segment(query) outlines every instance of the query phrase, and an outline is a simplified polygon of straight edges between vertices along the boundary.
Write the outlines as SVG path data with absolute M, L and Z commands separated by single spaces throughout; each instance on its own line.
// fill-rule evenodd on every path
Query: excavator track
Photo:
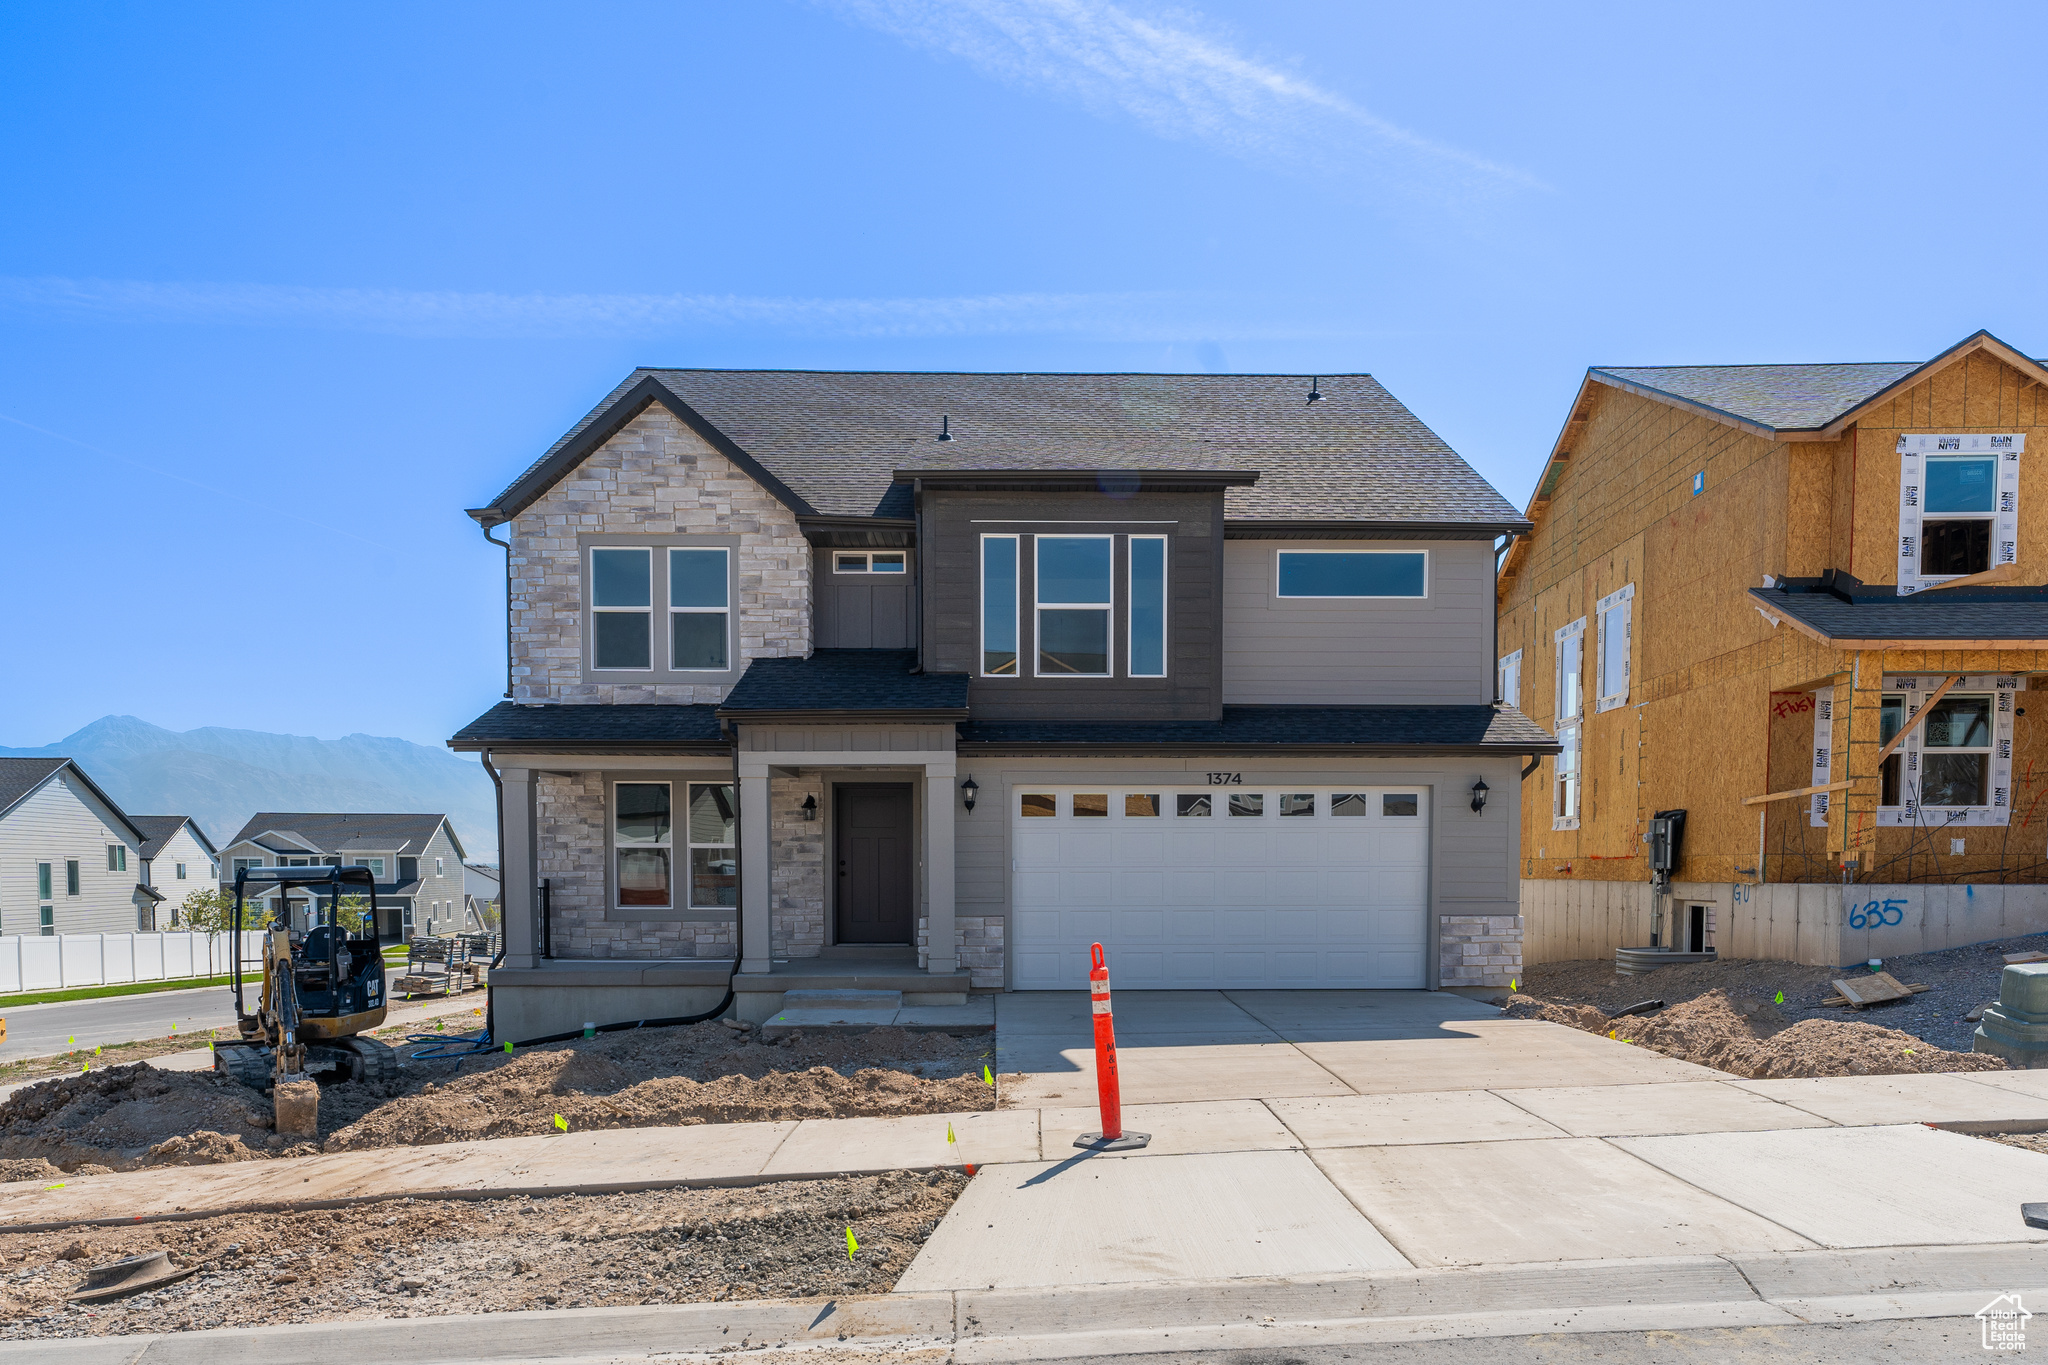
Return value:
M 265 1094 L 272 1088 L 273 1060 L 263 1048 L 238 1044 L 216 1044 L 214 1051 L 214 1070 Z
M 349 1079 L 375 1084 L 396 1080 L 400 1075 L 399 1056 L 394 1049 L 375 1039 L 359 1035 L 337 1041 L 329 1045 L 350 1052 L 355 1060 Z

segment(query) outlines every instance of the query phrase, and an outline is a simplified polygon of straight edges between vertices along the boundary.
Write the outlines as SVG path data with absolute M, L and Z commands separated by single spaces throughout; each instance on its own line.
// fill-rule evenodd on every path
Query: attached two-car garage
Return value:
M 1416 988 L 1425 986 L 1430 952 L 1428 789 L 1392 786 L 1261 786 L 1240 784 L 1194 787 L 1052 786 L 1011 788 L 1011 986 L 1017 989 L 1085 989 L 1089 944 L 1103 943 L 1117 989 L 1316 988 Z

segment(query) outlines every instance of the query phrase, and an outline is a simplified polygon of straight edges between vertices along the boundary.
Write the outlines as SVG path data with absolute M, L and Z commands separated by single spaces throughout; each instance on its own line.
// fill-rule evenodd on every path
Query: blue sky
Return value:
M 1520 504 L 1585 365 L 1922 358 L 1980 327 L 2048 355 L 2048 291 L 2033 253 L 2044 203 L 2029 85 L 2048 12 L 2028 5 L 1404 6 L 1274 0 L 1167 8 L 1073 0 L 749 0 L 749 4 L 42 5 L 0 4 L 0 575 L 0 744 L 43 744 L 104 713 L 330 736 L 360 731 L 438 743 L 502 690 L 501 561 L 460 510 L 485 501 L 633 366 L 1372 372 Z

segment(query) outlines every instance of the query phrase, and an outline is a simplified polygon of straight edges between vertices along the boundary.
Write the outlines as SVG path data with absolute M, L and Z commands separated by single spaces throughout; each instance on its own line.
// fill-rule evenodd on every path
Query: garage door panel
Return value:
M 1103 942 L 1119 986 L 1140 988 L 1289 987 L 1415 987 L 1424 985 L 1430 945 L 1428 816 L 1386 818 L 1380 792 L 1366 785 L 1318 789 L 1312 814 L 1278 815 L 1283 788 L 1246 786 L 1241 794 L 1263 795 L 1261 816 L 1228 815 L 1229 792 L 1194 790 L 1210 798 L 1213 816 L 1179 816 L 1175 789 L 1148 785 L 1164 813 L 1156 817 L 1128 816 L 1123 789 L 1110 785 L 1108 817 L 1073 817 L 1073 792 L 1102 793 L 1104 786 L 1058 791 L 1054 818 L 1013 818 L 1012 984 L 1027 989 L 1086 987 L 1088 943 Z M 1368 793 L 1363 816 L 1332 816 L 1330 797 L 1334 791 Z

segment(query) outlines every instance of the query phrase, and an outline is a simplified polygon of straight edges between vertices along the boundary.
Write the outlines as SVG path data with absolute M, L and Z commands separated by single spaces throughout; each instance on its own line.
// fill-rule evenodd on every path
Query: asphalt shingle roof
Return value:
M 1926 361 L 1858 363 L 1643 367 L 1593 367 L 1594 376 L 1607 376 L 1781 430 L 1819 429 L 1906 375 L 1922 367 Z
M 1227 490 L 1225 515 L 1234 520 L 1343 520 L 1519 526 L 1522 515 L 1370 374 L 1322 376 L 1319 403 L 1307 404 L 1307 375 L 1018 374 L 744 371 L 638 369 L 495 501 L 500 505 L 624 394 L 651 375 L 823 515 L 908 517 L 911 491 L 891 481 L 897 469 L 1097 469 L 1259 472 L 1256 485 Z M 942 415 L 950 419 L 952 442 L 937 441 Z
M 446 816 L 442 814 L 404 813 L 348 813 L 257 812 L 228 843 L 240 843 L 272 830 L 299 836 L 311 843 L 318 852 L 388 851 L 415 856 L 423 851 Z
M 502 701 L 458 732 L 449 742 L 452 748 L 471 751 L 494 748 L 511 750 L 556 747 L 587 749 L 609 745 L 636 747 L 671 745 L 724 750 L 730 744 L 716 717 L 714 704 L 575 704 L 525 705 Z
M 70 763 L 68 758 L 40 758 L 0 757 L 0 811 L 6 811 L 36 788 L 53 773 Z
M 153 859 L 162 848 L 188 821 L 189 817 L 181 815 L 140 815 L 129 817 L 130 822 L 145 836 L 138 855 L 144 859 Z M 200 838 L 204 846 L 204 834 Z
M 1850 594 L 1846 596 L 1819 590 L 1794 590 L 1751 588 L 1750 597 L 1771 614 L 1788 617 L 1829 640 L 1983 641 L 2048 639 L 2048 592 L 2038 589 L 2013 589 L 1972 593 L 1967 588 L 1950 595 L 1937 590 L 1910 596 Z
M 719 714 L 744 717 L 745 713 L 806 711 L 901 712 L 952 712 L 964 720 L 968 703 L 968 677 L 964 674 L 915 674 L 916 650 L 816 650 L 810 658 L 755 658 L 719 708 Z
M 1559 741 L 1512 706 L 1446 705 L 1442 706 L 1359 706 L 1353 707 L 1225 706 L 1221 721 L 1141 724 L 1076 724 L 1060 722 L 983 722 L 967 724 L 960 729 L 960 744 L 999 747 L 1098 746 L 1106 753 L 1122 747 L 1312 746 L 1536 753 L 1556 753 Z

